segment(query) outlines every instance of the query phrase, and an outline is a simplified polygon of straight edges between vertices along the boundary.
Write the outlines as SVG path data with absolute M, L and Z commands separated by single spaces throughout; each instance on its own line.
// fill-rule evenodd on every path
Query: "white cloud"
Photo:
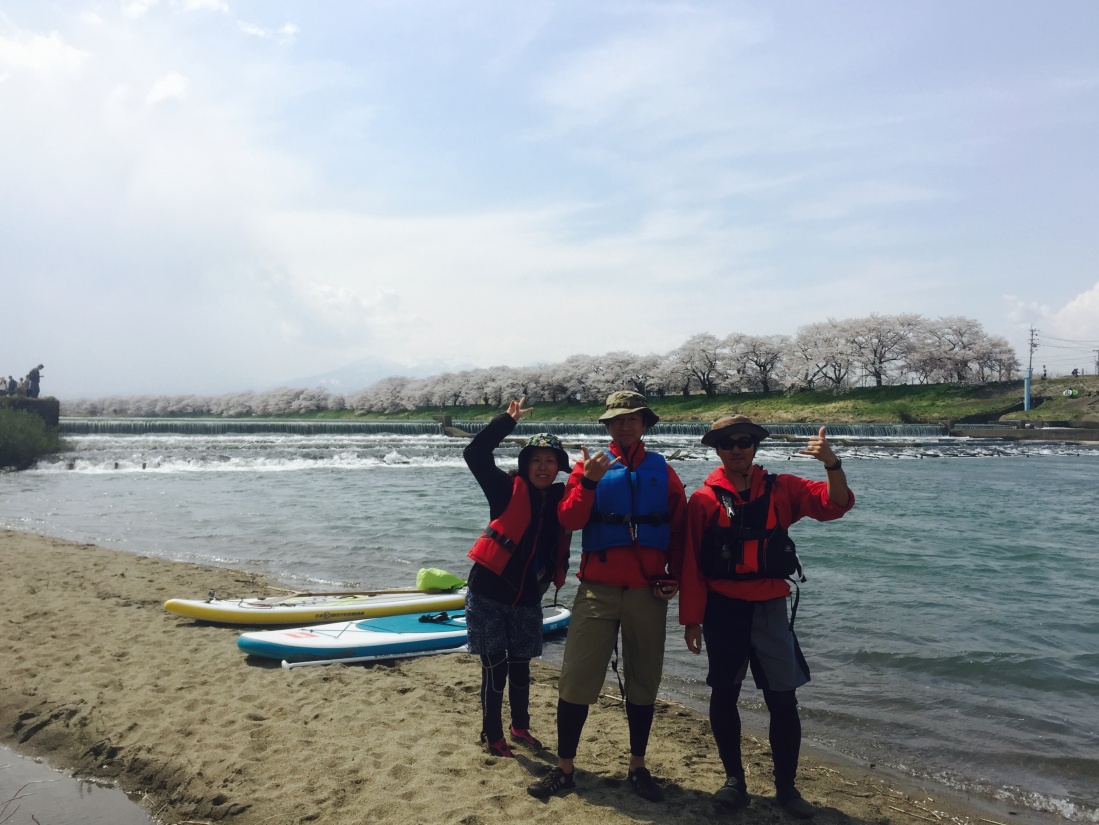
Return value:
M 146 105 L 153 105 L 171 99 L 181 99 L 186 97 L 189 83 L 187 77 L 177 72 L 172 72 L 157 80 L 153 85 L 146 99 Z
M 229 5 L 223 0 L 183 0 L 182 5 L 186 12 L 203 11 L 213 11 L 225 13 L 229 13 Z
M 1079 294 L 1062 307 L 1047 316 L 1055 329 L 1060 333 L 1059 337 L 1089 341 L 1093 343 L 1099 342 L 1099 281 L 1091 289 Z
M 1067 372 L 1069 368 L 1089 365 L 1097 362 L 1096 351 L 1099 347 L 1099 281 L 1094 286 L 1076 295 L 1060 307 L 1053 307 L 1038 302 L 1026 301 L 1012 295 L 1006 296 L 1011 306 L 1009 316 L 1019 329 L 1017 351 L 1025 364 L 1028 357 L 1029 330 L 1036 329 L 1037 352 L 1042 362 L 1054 365 L 1054 372 Z
M 0 32 L 0 70 L 6 70 L 5 73 L 25 72 L 37 74 L 60 73 L 70 74 L 77 72 L 90 55 L 86 52 L 71 46 L 56 31 L 46 35 L 15 31 L 8 33 Z
M 237 24 L 241 32 L 249 36 L 261 39 L 272 39 L 284 44 L 293 44 L 300 29 L 295 24 L 287 23 L 275 29 L 265 27 L 239 19 Z
M 139 18 L 145 16 L 150 10 L 158 5 L 159 0 L 132 0 L 123 5 L 123 12 L 125 16 L 132 18 Z
M 247 35 L 259 38 L 265 38 L 270 36 L 269 30 L 257 25 L 242 20 L 238 20 L 237 25 L 242 32 Z
M 853 214 L 901 205 L 937 200 L 944 195 L 927 188 L 894 184 L 882 181 L 867 181 L 860 183 L 840 186 L 836 191 L 826 193 L 825 200 L 800 202 L 794 205 L 791 213 L 794 218 L 806 220 L 834 220 L 847 217 Z
M 935 0 L 896 19 L 785 1 L 750 8 L 713 2 L 583 4 L 474 2 L 293 4 L 293 24 L 278 4 L 249 3 L 246 22 L 224 1 L 134 0 L 78 13 L 60 4 L 22 4 L 18 24 L 0 13 L 0 174 L 6 186 L 0 214 L 8 242 L 0 259 L 5 305 L 27 308 L 0 325 L 0 351 L 19 363 L 49 362 L 58 393 L 142 390 L 172 382 L 181 392 L 265 385 L 377 355 L 413 365 L 449 357 L 480 366 L 502 360 L 500 330 L 514 328 L 525 307 L 550 305 L 564 319 L 585 319 L 583 336 L 563 327 L 508 339 L 506 360 L 524 363 L 623 349 L 666 352 L 696 332 L 792 333 L 803 322 L 902 311 L 977 317 L 990 333 L 1025 333 L 1025 324 L 987 296 L 1042 294 L 1054 308 L 1028 308 L 1037 325 L 1067 338 L 1094 338 L 1095 289 L 1077 295 L 1058 273 L 1090 272 L 1099 244 L 1089 229 L 1099 206 L 1097 56 L 1066 33 L 1083 9 L 1045 14 L 1043 49 L 1014 49 L 1002 38 L 974 38 L 965 53 L 943 50 L 935 14 L 951 14 L 959 42 L 986 24 Z M 993 23 L 1004 34 L 1016 6 L 1010 1 Z M 49 282 L 67 301 L 49 301 L 35 285 Z M 126 368 L 100 368 L 124 357 Z
M 742 80 L 732 71 L 737 54 L 762 36 L 756 26 L 718 8 L 675 4 L 663 9 L 651 6 L 640 15 L 628 14 L 624 28 L 613 35 L 564 53 L 551 73 L 538 85 L 541 98 L 550 106 L 556 129 L 563 132 L 606 125 L 616 131 L 654 127 L 662 133 L 705 128 L 716 87 L 740 87 Z

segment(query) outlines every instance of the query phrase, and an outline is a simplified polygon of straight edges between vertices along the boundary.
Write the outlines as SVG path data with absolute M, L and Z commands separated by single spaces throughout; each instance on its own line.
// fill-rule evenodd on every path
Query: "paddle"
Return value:
M 453 591 L 438 589 L 426 589 L 403 588 L 395 589 L 360 591 L 298 592 L 279 597 L 263 597 L 259 599 L 244 601 L 247 605 L 260 607 L 280 604 L 295 599 L 305 597 L 349 597 L 406 594 L 441 594 Z
M 281 665 L 284 670 L 288 670 L 300 667 L 339 664 L 350 664 L 401 658 L 406 658 L 443 653 L 465 652 L 469 651 L 467 645 L 463 644 L 458 647 L 432 651 L 419 651 L 396 654 L 377 654 L 368 656 L 294 662 L 282 661 Z

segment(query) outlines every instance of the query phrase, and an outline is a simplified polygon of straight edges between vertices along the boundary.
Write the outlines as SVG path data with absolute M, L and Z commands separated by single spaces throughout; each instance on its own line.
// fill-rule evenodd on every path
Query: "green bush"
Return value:
M 59 451 L 60 447 L 60 439 L 56 430 L 46 426 L 40 417 L 29 412 L 0 408 L 0 467 L 13 467 L 21 469 L 31 466 L 38 457 Z

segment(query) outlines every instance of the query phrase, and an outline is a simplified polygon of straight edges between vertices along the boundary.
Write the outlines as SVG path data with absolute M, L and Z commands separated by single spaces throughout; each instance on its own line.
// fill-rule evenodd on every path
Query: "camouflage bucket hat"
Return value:
M 650 428 L 661 419 L 648 406 L 644 396 L 638 392 L 622 390 L 611 393 L 606 400 L 606 411 L 597 419 L 604 423 L 620 415 L 638 412 L 642 415 L 646 428 Z
M 527 467 L 532 452 L 537 449 L 549 449 L 554 451 L 557 460 L 559 471 L 569 472 L 571 463 L 560 439 L 552 433 L 539 433 L 530 437 L 520 452 L 519 457 L 519 472 L 521 476 L 525 477 L 527 473 Z

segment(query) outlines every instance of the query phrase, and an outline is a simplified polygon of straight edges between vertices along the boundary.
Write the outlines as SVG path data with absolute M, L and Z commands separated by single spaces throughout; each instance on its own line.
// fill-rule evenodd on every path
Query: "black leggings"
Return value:
M 482 730 L 489 742 L 496 742 L 503 738 L 502 711 L 504 690 L 507 685 L 512 727 L 522 730 L 529 728 L 530 659 L 509 659 L 506 653 L 481 655 L 482 671 L 481 691 Z
M 781 691 L 763 690 L 764 699 L 769 711 L 769 739 L 773 757 L 775 786 L 779 789 L 792 788 L 795 783 L 801 740 L 801 726 L 795 690 Z M 743 783 L 744 775 L 741 752 L 741 720 L 737 705 L 741 684 L 728 688 L 713 687 L 710 703 L 710 723 L 726 775 Z
M 558 740 L 558 757 L 565 759 L 575 759 L 582 731 L 588 715 L 589 706 L 559 700 L 557 712 Z M 626 701 L 626 711 L 629 730 L 631 755 L 645 757 L 654 715 L 654 705 L 638 705 Z

